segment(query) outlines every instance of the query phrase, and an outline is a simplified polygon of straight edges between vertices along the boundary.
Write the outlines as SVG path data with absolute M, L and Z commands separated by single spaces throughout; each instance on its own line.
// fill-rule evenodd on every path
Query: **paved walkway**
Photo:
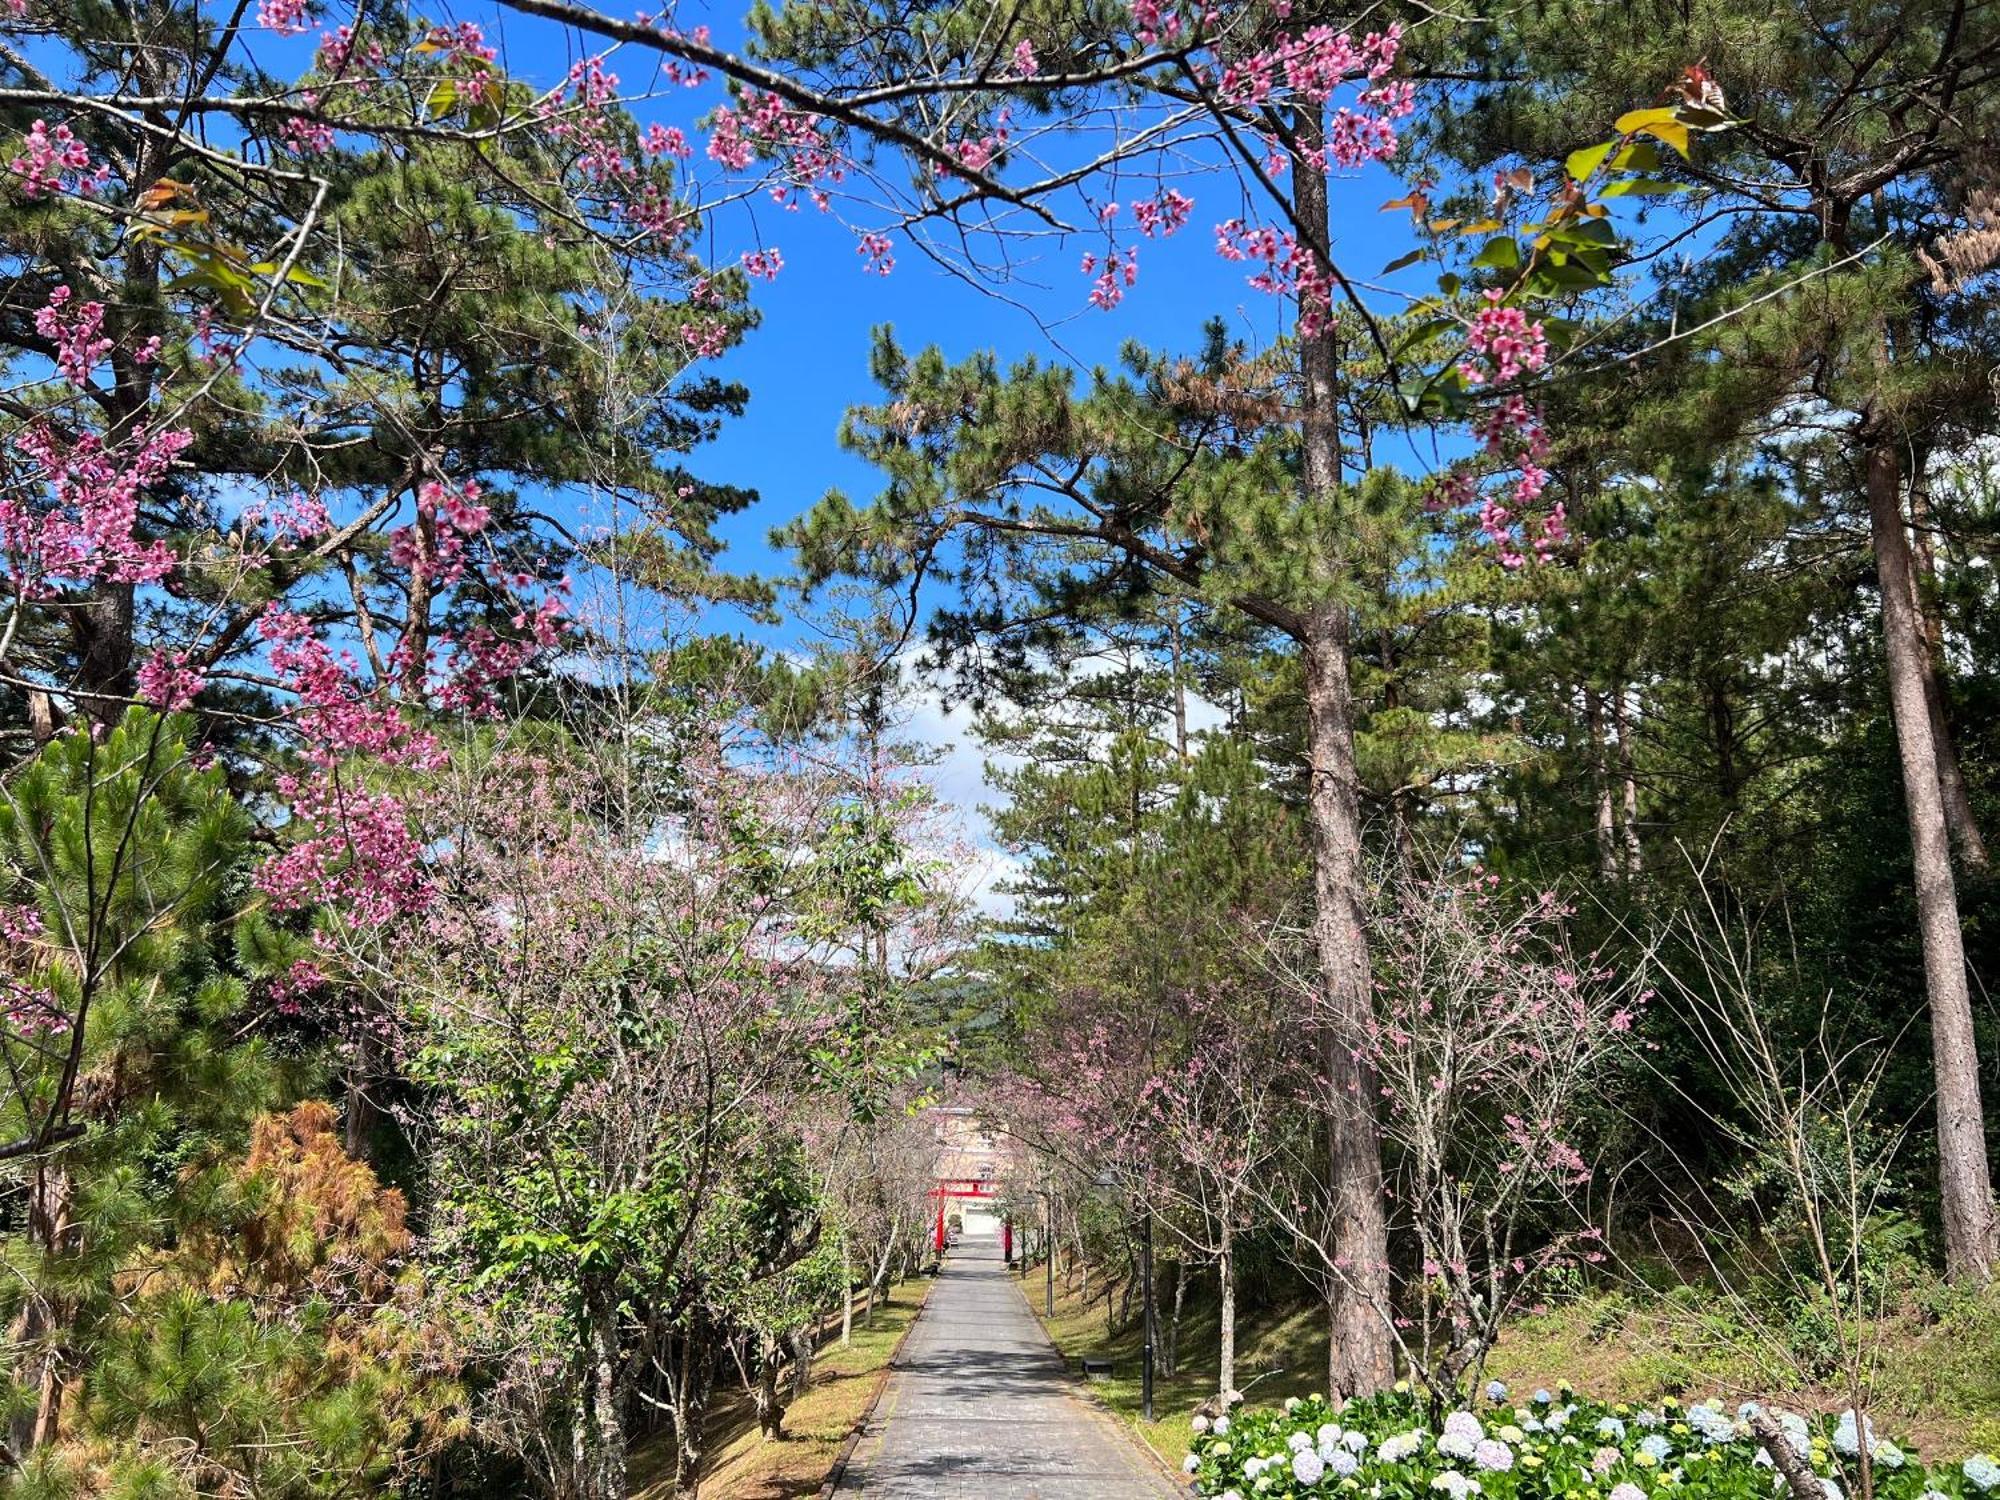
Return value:
M 1015 1281 L 1005 1270 L 995 1238 L 967 1238 L 950 1253 L 921 1317 L 907 1338 L 886 1391 L 855 1452 L 837 1493 L 908 1500 L 938 1496 L 978 1496 L 982 1500 L 1163 1500 L 1187 1497 L 1110 1417 L 1076 1394 Z

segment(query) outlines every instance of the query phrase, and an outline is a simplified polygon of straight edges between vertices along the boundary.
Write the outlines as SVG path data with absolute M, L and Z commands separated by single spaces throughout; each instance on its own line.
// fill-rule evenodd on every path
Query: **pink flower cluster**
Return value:
M 137 696 L 143 701 L 165 713 L 177 713 L 192 707 L 205 680 L 203 673 L 192 664 L 188 652 L 154 650 L 136 673 Z
M 871 273 L 886 276 L 894 269 L 893 241 L 886 235 L 876 232 L 868 232 L 861 235 L 857 244 L 857 253 L 864 257 L 866 270 Z
M 769 281 L 775 280 L 783 267 L 782 254 L 776 246 L 767 250 L 745 251 L 739 259 L 746 273 L 753 278 Z
M 308 0 L 259 0 L 257 19 L 260 25 L 281 35 L 298 35 L 309 27 Z
M 1490 288 L 1485 294 L 1487 304 L 1476 313 L 1465 338 L 1468 354 L 1479 358 L 1462 360 L 1457 369 L 1468 385 L 1479 385 L 1490 379 L 1503 384 L 1543 368 L 1547 357 L 1547 337 L 1542 323 L 1530 321 L 1523 309 L 1505 304 L 1502 291 Z
M 13 1030 L 47 1035 L 64 1033 L 69 1030 L 70 1018 L 55 995 L 44 987 L 27 984 L 15 976 L 33 971 L 39 961 L 35 949 L 45 930 L 39 911 L 29 905 L 0 905 L 0 955 L 4 955 L 4 966 L 0 966 L 0 1012 Z
M 94 433 L 71 434 L 37 419 L 16 436 L 15 447 L 30 461 L 46 496 L 25 501 L 9 496 L 0 497 L 0 549 L 4 549 L 12 587 L 27 598 L 44 596 L 50 579 L 147 583 L 161 579 L 173 564 L 173 553 L 164 541 L 143 541 L 137 536 L 139 496 L 163 480 L 193 438 L 183 429 L 144 431 L 110 445 Z
M 1142 234 L 1148 237 L 1168 237 L 1186 225 L 1194 205 L 1194 200 L 1176 189 L 1167 187 L 1156 199 L 1135 201 L 1132 206 L 1133 214 Z
M 52 131 L 44 120 L 37 120 L 31 125 L 20 153 L 10 160 L 10 170 L 20 178 L 20 192 L 24 199 L 35 200 L 60 192 L 87 194 L 100 190 L 109 181 L 110 169 L 108 162 L 92 168 L 89 150 L 64 122 L 57 124 Z
M 823 212 L 832 204 L 826 185 L 845 181 L 848 165 L 833 143 L 828 124 L 810 113 L 793 108 L 774 95 L 745 90 L 740 108 L 725 106 L 716 111 L 706 152 L 710 159 L 734 171 L 749 169 L 760 150 L 779 158 L 783 176 L 769 188 L 773 200 L 792 208 L 803 191 Z
M 563 86 L 542 101 L 541 114 L 550 137 L 573 146 L 578 153 L 573 164 L 590 186 L 600 189 L 631 181 L 638 173 L 619 146 L 610 111 L 617 101 L 618 77 L 604 68 L 602 57 L 593 56 L 573 65 Z
M 396 797 L 344 789 L 332 774 L 307 778 L 279 777 L 278 791 L 290 804 L 295 822 L 308 832 L 258 870 L 257 883 L 279 912 L 320 903 L 336 904 L 362 925 L 382 926 L 403 914 L 421 911 L 435 895 L 420 846 L 408 826 L 405 808 Z
M 282 122 L 279 133 L 281 141 L 287 150 L 300 157 L 320 156 L 331 150 L 336 141 L 333 126 L 321 121 L 310 120 L 302 117 L 292 117 Z
M 1397 24 L 1356 44 L 1351 35 L 1324 25 L 1314 26 L 1296 37 L 1281 35 L 1273 45 L 1229 65 L 1221 76 L 1220 93 L 1225 101 L 1238 105 L 1263 106 L 1281 89 L 1307 103 L 1324 103 L 1343 85 L 1362 79 L 1378 87 L 1392 70 L 1400 48 L 1401 26 Z
M 306 759 L 329 772 L 346 756 L 359 755 L 414 769 L 434 769 L 443 762 L 443 750 L 434 737 L 409 725 L 380 691 L 364 691 L 351 658 L 333 651 L 306 617 L 274 603 L 259 619 L 258 630 L 267 647 L 271 666 L 282 686 L 298 700 L 293 722 L 303 740 Z
M 70 384 L 80 390 L 87 385 L 90 373 L 112 352 L 115 343 L 103 333 L 105 306 L 94 300 L 80 304 L 71 312 L 72 290 L 68 285 L 59 285 L 51 292 L 48 302 L 34 314 L 36 331 L 55 346 L 54 358 L 58 369 Z
M 1088 276 L 1096 273 L 1089 301 L 1101 310 L 1111 310 L 1121 302 L 1125 291 L 1135 285 L 1138 279 L 1137 248 L 1128 247 L 1121 253 L 1114 250 L 1103 257 L 1101 262 L 1095 254 L 1085 253 L 1082 259 L 1082 273 Z
M 1538 414 L 1522 393 L 1517 391 L 1500 394 L 1474 425 L 1486 458 L 1516 474 L 1505 496 L 1482 492 L 1471 475 L 1462 471 L 1445 482 L 1435 508 L 1478 506 L 1478 526 L 1506 568 L 1519 570 L 1531 559 L 1548 563 L 1569 536 L 1564 508 L 1559 501 L 1539 516 L 1531 513 L 1545 491 L 1550 476 L 1543 464 L 1549 445 Z M 1546 367 L 1548 348 L 1545 327 L 1516 307 L 1506 305 L 1503 291 L 1488 289 L 1485 303 L 1472 318 L 1456 373 L 1467 387 L 1509 384 Z
M 1224 260 L 1262 264 L 1264 268 L 1247 278 L 1251 287 L 1272 295 L 1295 294 L 1300 304 L 1299 336 L 1311 339 L 1326 326 L 1332 314 L 1332 283 L 1317 259 L 1298 243 L 1293 234 L 1268 226 L 1253 226 L 1238 218 L 1216 226 L 1216 251 Z
M 481 489 L 473 480 L 454 488 L 432 481 L 420 487 L 417 498 L 417 521 L 390 532 L 390 560 L 431 584 L 442 586 L 457 582 L 465 574 L 467 544 L 491 520 L 488 508 L 478 503 Z

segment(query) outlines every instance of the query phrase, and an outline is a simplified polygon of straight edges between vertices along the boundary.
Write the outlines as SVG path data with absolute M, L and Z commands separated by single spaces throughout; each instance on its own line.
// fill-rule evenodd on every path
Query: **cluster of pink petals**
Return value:
M 423 484 L 417 494 L 417 522 L 390 532 L 390 560 L 431 584 L 442 586 L 457 582 L 465 573 L 468 542 L 482 531 L 490 519 L 490 510 L 479 502 L 480 487 L 472 480 L 454 488 L 434 481 Z
M 1488 407 L 1474 427 L 1487 459 L 1515 475 L 1503 493 L 1483 492 L 1470 474 L 1459 471 L 1445 482 L 1431 508 L 1477 506 L 1479 532 L 1492 544 L 1503 567 L 1520 570 L 1532 559 L 1548 563 L 1570 536 L 1561 502 L 1536 513 L 1550 476 L 1544 464 L 1549 444 L 1538 413 L 1521 391 L 1504 393 Z M 1506 385 L 1545 368 L 1548 350 L 1546 328 L 1516 307 L 1506 305 L 1501 290 L 1488 289 L 1485 303 L 1471 319 L 1457 373 L 1466 386 Z
M 68 285 L 59 285 L 51 292 L 48 302 L 33 315 L 37 332 L 54 345 L 54 362 L 67 382 L 79 390 L 88 384 L 90 374 L 111 352 L 115 344 L 104 332 L 105 306 L 99 301 L 88 301 L 71 308 L 73 293 Z
M 1216 227 L 1216 252 L 1225 260 L 1262 264 L 1263 268 L 1247 278 L 1253 288 L 1272 295 L 1293 294 L 1299 299 L 1299 336 L 1310 339 L 1323 330 L 1332 315 L 1332 284 L 1317 258 L 1300 245 L 1291 232 L 1234 219 Z
M 577 152 L 572 165 L 592 188 L 603 189 L 633 180 L 638 171 L 621 150 L 611 111 L 617 103 L 619 78 L 605 69 L 602 58 L 595 55 L 573 65 L 564 84 L 541 103 L 541 114 L 550 137 L 568 144 Z
M 277 790 L 291 807 L 295 824 L 306 832 L 258 871 L 257 882 L 278 912 L 324 903 L 339 907 L 356 923 L 376 927 L 425 908 L 435 893 L 418 841 L 410 831 L 405 807 L 396 797 L 341 788 L 332 774 L 307 778 L 280 777 Z
M 1324 103 L 1342 86 L 1361 79 L 1379 86 L 1392 69 L 1400 47 L 1401 25 L 1393 25 L 1384 33 L 1371 33 L 1358 44 L 1350 34 L 1319 24 L 1296 36 L 1281 35 L 1271 46 L 1232 63 L 1224 72 L 1219 86 L 1222 97 L 1233 104 L 1256 106 L 1267 104 L 1280 89 L 1307 103 Z M 1393 106 L 1402 93 L 1397 89 L 1372 102 L 1365 93 L 1364 103 Z
M 1122 253 L 1115 250 L 1107 254 L 1100 260 L 1097 254 L 1086 252 L 1082 258 L 1081 268 L 1083 275 L 1095 277 L 1089 299 L 1093 306 L 1108 311 L 1121 303 L 1125 291 L 1135 285 L 1138 279 L 1137 247 L 1127 247 Z
M 258 24 L 281 35 L 298 35 L 309 28 L 308 0 L 259 0 L 257 15 Z
M 892 271 L 895 263 L 893 255 L 893 241 L 886 235 L 876 232 L 865 232 L 858 238 L 857 253 L 864 257 L 865 269 L 871 273 L 886 276 Z
M 1132 206 L 1134 217 L 1142 234 L 1148 237 L 1168 237 L 1186 225 L 1194 205 L 1194 200 L 1176 189 L 1167 187 L 1156 199 L 1135 201 Z
M 148 583 L 163 577 L 173 564 L 173 553 L 163 540 L 146 541 L 137 536 L 141 493 L 162 481 L 193 438 L 184 429 L 145 431 L 109 445 L 95 433 L 70 434 L 40 420 L 30 423 L 15 439 L 16 448 L 31 462 L 40 494 L 26 500 L 0 494 L 0 544 L 11 586 L 26 597 L 42 596 L 52 580 Z
M 296 156 L 305 157 L 320 156 L 331 150 L 335 143 L 334 127 L 324 122 L 300 117 L 292 117 L 282 123 L 279 130 L 280 139 L 285 148 Z
M 815 115 L 793 108 L 776 96 L 746 89 L 739 107 L 726 106 L 715 112 L 706 154 L 720 165 L 738 171 L 749 168 L 760 150 L 779 158 L 783 175 L 769 187 L 772 199 L 787 207 L 795 207 L 799 193 L 805 193 L 823 212 L 831 206 L 827 185 L 845 181 L 848 164 L 833 142 L 829 125 Z
M 259 632 L 266 644 L 272 669 L 297 702 L 293 723 L 303 739 L 306 758 L 327 771 L 350 755 L 368 756 L 391 765 L 432 770 L 443 762 L 443 751 L 433 736 L 413 728 L 380 692 L 366 692 L 349 657 L 336 653 L 316 632 L 312 621 L 298 613 L 273 604 L 259 619 Z
M 136 673 L 137 695 L 141 700 L 166 713 L 182 712 L 193 705 L 204 683 L 204 675 L 192 662 L 187 652 L 154 650 Z
M 51 130 L 45 121 L 39 119 L 32 123 L 19 154 L 10 160 L 10 170 L 20 179 L 19 190 L 23 198 L 35 200 L 61 192 L 85 194 L 100 190 L 109 180 L 110 168 L 108 163 L 92 167 L 88 149 L 67 124 L 59 123 Z

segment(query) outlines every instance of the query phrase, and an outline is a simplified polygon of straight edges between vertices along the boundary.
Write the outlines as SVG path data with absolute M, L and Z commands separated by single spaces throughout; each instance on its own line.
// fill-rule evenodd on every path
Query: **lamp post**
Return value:
M 1153 1282 L 1152 1214 L 1149 1204 L 1134 1204 L 1143 1215 L 1141 1226 L 1141 1261 L 1143 1320 L 1142 1366 L 1142 1418 L 1149 1424 L 1154 1421 L 1155 1304 Z M 1118 1184 L 1120 1178 L 1107 1168 L 1097 1176 L 1097 1186 L 1110 1187 Z

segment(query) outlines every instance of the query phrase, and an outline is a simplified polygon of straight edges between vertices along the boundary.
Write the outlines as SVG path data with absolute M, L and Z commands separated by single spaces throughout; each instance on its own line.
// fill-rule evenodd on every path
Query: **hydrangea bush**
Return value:
M 1681 1495 L 1747 1500 L 1782 1500 L 1787 1487 L 1750 1425 L 1756 1406 L 1668 1401 L 1654 1408 L 1602 1403 L 1579 1396 L 1567 1386 L 1535 1392 L 1519 1405 L 1500 1382 L 1492 1382 L 1477 1410 L 1459 1409 L 1434 1422 L 1427 1401 L 1403 1382 L 1392 1392 L 1335 1406 L 1320 1396 L 1287 1400 L 1282 1409 L 1233 1407 L 1222 1417 L 1197 1416 L 1186 1468 L 1197 1494 L 1220 1500 L 1345 1495 L 1391 1500 L 1642 1500 Z M 1917 1456 L 1850 1414 L 1809 1418 L 1773 1410 L 1793 1447 L 1806 1456 L 1830 1500 L 1857 1493 L 1860 1445 L 1869 1444 L 1874 1492 L 1879 1500 L 2000 1500 L 2000 1463 L 1986 1455 L 1927 1468 Z

